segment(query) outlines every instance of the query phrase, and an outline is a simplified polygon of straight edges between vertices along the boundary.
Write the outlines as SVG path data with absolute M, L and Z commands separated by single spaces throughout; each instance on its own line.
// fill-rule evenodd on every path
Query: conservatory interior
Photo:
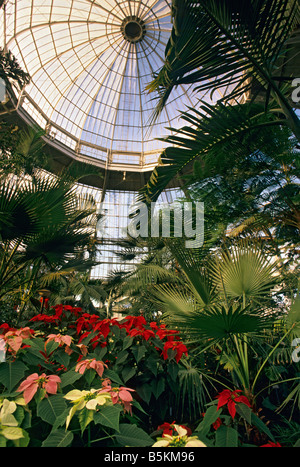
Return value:
M 97 447 L 114 450 L 160 447 L 169 450 L 180 448 L 181 461 L 194 461 L 195 447 L 300 447 L 300 298 L 299 294 L 300 218 L 300 8 L 297 0 L 0 0 L 0 447 Z

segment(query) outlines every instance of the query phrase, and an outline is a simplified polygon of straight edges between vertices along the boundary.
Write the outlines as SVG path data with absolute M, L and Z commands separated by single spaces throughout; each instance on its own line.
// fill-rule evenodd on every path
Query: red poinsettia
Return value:
M 125 318 L 125 322 L 123 326 L 125 327 L 128 332 L 130 329 L 135 328 L 141 329 L 143 326 L 147 324 L 147 323 L 144 317 L 142 316 L 128 316 Z
M 153 331 L 148 329 L 144 329 L 144 328 L 142 329 L 133 329 L 128 332 L 128 334 L 130 337 L 139 336 L 143 337 L 147 342 L 151 337 L 155 337 L 155 335 Z
M 240 390 L 230 391 L 229 389 L 225 389 L 217 396 L 218 402 L 217 410 L 218 409 L 226 404 L 230 415 L 234 418 L 236 413 L 236 403 L 243 403 L 247 405 L 248 407 L 252 407 L 247 397 L 241 394 L 243 392 Z
M 187 357 L 187 348 L 182 342 L 178 341 L 174 341 L 170 340 L 170 341 L 165 342 L 164 347 L 162 354 L 165 360 L 168 358 L 168 350 L 171 349 L 175 351 L 176 351 L 176 353 L 175 358 L 177 363 L 178 363 L 184 353 Z
M 175 335 L 177 335 L 180 333 L 176 330 L 173 330 L 167 329 L 165 325 L 160 325 L 160 326 L 156 333 L 157 337 L 159 337 L 162 341 L 166 336 L 168 339 L 169 340 L 174 340 L 174 338 L 179 338 Z
M 259 446 L 262 447 L 282 447 L 280 443 L 276 442 L 277 443 L 270 441 L 267 444 Z

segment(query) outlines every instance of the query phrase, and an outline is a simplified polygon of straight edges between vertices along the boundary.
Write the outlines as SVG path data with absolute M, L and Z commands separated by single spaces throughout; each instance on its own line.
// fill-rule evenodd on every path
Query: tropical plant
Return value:
M 299 170 L 299 159 L 296 142 L 291 137 L 290 131 L 286 128 L 274 127 L 267 130 L 263 128 L 244 136 L 242 144 L 239 138 L 231 141 L 231 150 L 226 145 L 218 147 L 218 151 L 206 157 L 203 165 L 199 159 L 194 164 L 194 173 L 185 177 L 192 200 L 202 200 L 205 205 L 205 217 L 207 227 L 216 224 L 223 224 L 229 236 L 247 235 L 256 236 L 263 232 L 264 237 L 268 239 L 269 244 L 275 249 L 289 242 L 294 254 L 299 234 L 299 186 L 297 174 Z M 186 145 L 190 144 L 186 138 Z
M 279 434 L 288 428 L 285 420 L 273 431 L 256 411 L 248 397 L 239 389 L 217 388 L 214 392 L 216 397 L 207 404 L 202 414 L 195 413 L 195 421 L 190 425 L 186 423 L 186 414 L 169 413 L 169 409 L 173 408 L 174 397 L 178 392 L 178 382 L 181 371 L 188 362 L 189 356 L 178 331 L 154 322 L 149 323 L 142 317 L 127 316 L 123 319 L 102 319 L 97 315 L 92 315 L 77 307 L 57 305 L 52 311 L 38 315 L 26 323 L 25 327 L 11 327 L 7 322 L 0 325 L 0 334 L 6 355 L 0 364 L 0 443 L 2 447 L 114 447 L 196 447 L 281 446 Z M 288 440 L 285 432 L 284 445 L 298 445 L 297 431 L 294 431 L 293 440 Z
M 295 32 L 299 24 L 299 3 L 294 0 L 279 2 L 275 0 L 253 1 L 244 0 L 237 2 L 217 0 L 201 0 L 197 1 L 186 0 L 173 3 L 173 31 L 165 51 L 165 63 L 153 82 L 149 84 L 148 90 L 157 90 L 160 96 L 158 111 L 163 107 L 173 88 L 181 84 L 193 84 L 198 92 L 205 91 L 216 92 L 227 87 L 223 100 L 229 102 L 240 98 L 252 89 L 257 82 L 264 92 L 265 101 L 274 99 L 279 107 L 278 111 L 286 118 L 287 123 L 299 138 L 299 121 L 291 106 L 287 87 L 281 82 L 290 82 L 294 77 L 288 76 L 281 77 L 277 70 L 283 65 L 278 61 L 286 58 L 286 54 L 291 48 L 288 41 Z
M 215 355 L 223 384 L 229 384 L 221 368 L 231 370 L 232 382 L 239 385 L 251 399 L 255 397 L 253 393 L 258 376 L 255 375 L 255 353 L 252 348 L 259 346 L 266 359 L 264 366 L 269 360 L 268 351 L 275 352 L 285 337 L 289 335 L 294 326 L 294 322 L 287 327 L 273 349 L 271 335 L 277 320 L 284 316 L 285 310 L 280 309 L 276 294 L 270 292 L 280 285 L 281 279 L 279 265 L 260 244 L 243 241 L 210 252 L 210 256 L 205 255 L 205 249 L 193 250 L 186 249 L 182 241 L 172 239 L 166 242 L 178 265 L 176 272 L 163 270 L 156 266 L 141 264 L 129 282 L 133 285 L 135 277 L 138 288 L 147 290 L 147 299 L 155 305 L 156 309 L 163 312 L 161 319 L 179 330 L 193 349 L 190 355 L 194 357 L 194 367 L 203 370 L 202 355 L 210 349 Z M 185 375 L 195 376 L 192 367 Z M 261 343 L 269 341 L 265 348 Z M 263 371 L 258 368 L 258 375 Z
M 25 85 L 29 83 L 31 78 L 27 72 L 23 71 L 18 62 L 11 52 L 0 48 L 0 78 L 3 79 L 6 85 L 11 92 L 12 90 L 11 82 L 16 83 L 20 90 Z
M 187 109 L 182 114 L 182 118 L 190 124 L 166 140 L 174 144 L 163 151 L 159 163 L 141 194 L 143 200 L 156 200 L 159 194 L 176 175 L 181 173 L 194 161 L 199 159 L 203 169 L 207 161 L 218 157 L 219 149 L 223 155 L 226 149 L 235 158 L 235 152 L 239 153 L 235 143 L 232 147 L 232 141 L 240 141 L 241 148 L 245 148 L 244 135 L 251 137 L 262 128 L 268 129 L 277 126 L 287 126 L 299 142 L 300 136 L 300 123 L 290 98 L 292 93 L 288 83 L 293 79 L 292 72 L 285 69 L 286 76 L 280 76 L 280 67 L 286 58 L 286 53 L 291 53 L 288 41 L 297 28 L 299 21 L 299 6 L 297 1 L 291 0 L 280 2 L 276 0 L 258 1 L 249 1 L 245 0 L 238 2 L 214 0 L 201 0 L 197 2 L 186 0 L 182 2 L 173 2 L 173 31 L 165 52 L 165 64 L 149 87 L 149 91 L 157 91 L 159 98 L 157 113 L 161 111 L 174 87 L 183 84 L 193 84 L 197 93 L 210 93 L 214 95 L 225 89 L 223 98 L 218 95 L 215 103 L 211 104 L 200 100 L 200 109 Z M 255 89 L 258 83 L 259 99 Z M 248 96 L 247 100 L 242 98 Z
M 1 300 L 9 295 L 18 295 L 22 311 L 33 292 L 37 292 L 39 285 L 38 281 L 44 274 L 63 268 L 67 269 L 75 257 L 90 269 L 92 263 L 87 256 L 87 246 L 91 237 L 95 235 L 95 226 L 97 221 L 96 210 L 92 198 L 80 199 L 73 181 L 63 178 L 57 178 L 41 172 L 30 178 L 14 178 L 1 180 L 0 194 L 1 214 L 1 261 L 0 272 L 1 292 L 0 296 Z
M 55 305 L 59 303 L 63 303 L 75 306 L 79 306 L 83 308 L 87 311 L 93 313 L 102 308 L 107 296 L 107 292 L 106 288 L 101 280 L 93 279 L 90 278 L 90 270 L 86 272 L 87 264 L 79 264 L 76 261 L 69 271 L 63 270 L 47 274 L 41 278 L 41 285 L 50 288 L 52 291 L 51 304 Z M 80 272 L 81 268 L 85 272 Z

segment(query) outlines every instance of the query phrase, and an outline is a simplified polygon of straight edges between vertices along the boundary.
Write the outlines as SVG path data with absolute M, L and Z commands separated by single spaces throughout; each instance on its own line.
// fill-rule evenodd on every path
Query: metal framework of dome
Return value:
M 93 277 L 104 277 L 120 263 L 115 249 L 110 242 L 121 237 L 126 224 L 130 204 L 153 170 L 164 147 L 164 143 L 159 139 L 170 133 L 169 127 L 177 128 L 183 126 L 178 115 L 188 107 L 194 107 L 200 98 L 209 100 L 209 96 L 194 94 L 191 88 L 179 86 L 174 90 L 159 119 L 150 125 L 157 100 L 145 90 L 164 63 L 165 49 L 172 30 L 171 9 L 171 0 L 4 0 L 0 15 L 0 45 L 14 54 L 23 70 L 30 74 L 31 83 L 19 92 L 16 88 L 14 116 L 30 124 L 37 123 L 46 133 L 47 146 L 55 163 L 68 165 L 73 159 L 93 164 L 103 172 L 103 178 L 84 180 L 79 188 L 81 192 L 92 193 L 99 203 L 107 206 L 110 212 L 108 219 L 109 229 L 101 247 L 102 265 L 93 273 Z M 178 196 L 178 186 L 175 182 L 161 196 L 161 201 L 169 203 Z
M 167 134 L 166 127 L 178 127 L 178 113 L 188 106 L 193 106 L 201 96 L 194 96 L 190 89 L 180 85 L 173 93 L 159 120 L 149 126 L 157 100 L 145 90 L 154 75 L 163 65 L 165 48 L 172 28 L 170 0 L 8 0 L 2 12 L 2 29 L 3 45 L 15 55 L 21 66 L 31 77 L 31 82 L 18 96 L 18 110 L 29 116 L 47 131 L 52 144 L 69 152 L 72 157 L 93 163 L 106 169 L 117 170 L 124 168 L 131 171 L 153 170 L 164 144 L 157 140 Z

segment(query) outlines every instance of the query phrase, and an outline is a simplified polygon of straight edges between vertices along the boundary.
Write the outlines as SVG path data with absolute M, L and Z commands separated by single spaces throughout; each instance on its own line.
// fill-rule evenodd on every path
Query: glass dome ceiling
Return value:
M 150 128 L 149 124 L 156 104 L 155 98 L 144 90 L 163 64 L 165 48 L 171 32 L 171 0 L 8 0 L 3 11 L 2 34 L 4 44 L 17 58 L 22 68 L 30 74 L 32 81 L 18 97 L 20 109 L 24 111 L 46 130 L 53 141 L 73 151 L 75 157 L 96 161 L 98 165 L 112 169 L 129 165 L 131 170 L 150 170 L 156 163 L 164 144 L 156 139 L 165 136 L 168 132 L 165 127 L 179 127 L 178 114 L 187 106 L 194 106 L 200 96 L 193 96 L 191 89 L 180 86 L 174 90 L 169 102 L 158 121 Z

